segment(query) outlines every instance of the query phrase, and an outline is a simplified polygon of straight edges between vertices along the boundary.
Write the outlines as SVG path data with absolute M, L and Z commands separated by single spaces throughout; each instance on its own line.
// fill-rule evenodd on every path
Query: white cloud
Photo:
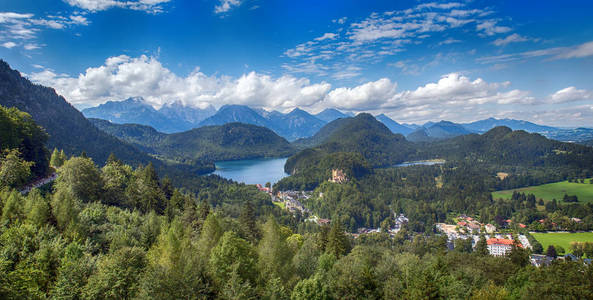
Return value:
M 121 55 L 106 59 L 103 65 L 89 68 L 75 77 L 38 66 L 39 70 L 28 75 L 32 81 L 53 87 L 70 102 L 81 108 L 97 105 L 108 100 L 121 100 L 130 97 L 141 96 L 156 107 L 176 101 L 195 106 L 204 107 L 211 104 L 217 107 L 226 104 L 239 104 L 286 111 L 296 107 L 317 111 L 330 107 L 356 112 L 367 111 L 375 113 L 385 113 L 396 120 L 406 122 L 420 122 L 445 119 L 460 122 L 493 116 L 498 117 L 512 116 L 511 112 L 528 111 L 521 118 L 531 118 L 535 120 L 547 114 L 539 113 L 537 108 L 566 102 L 592 99 L 592 92 L 571 87 L 559 91 L 538 103 L 527 91 L 511 88 L 511 82 L 488 82 L 481 78 L 474 78 L 458 73 L 445 74 L 438 80 L 414 88 L 398 91 L 398 84 L 387 77 L 349 87 L 333 87 L 327 82 L 314 83 L 306 78 L 287 75 L 276 77 L 255 72 L 246 73 L 238 77 L 205 74 L 197 68 L 187 76 L 178 76 L 165 67 L 154 57 L 143 56 L 135 57 Z M 358 70 L 344 68 L 345 72 L 357 72 Z M 581 116 L 593 115 L 592 111 Z
M 592 42 L 588 42 L 567 50 L 557 55 L 557 58 L 561 58 L 565 59 L 572 58 L 580 58 L 584 57 L 591 56 L 593 55 L 593 40 Z
M 314 39 L 317 41 L 321 41 L 326 40 L 328 39 L 331 40 L 335 39 L 338 35 L 334 33 L 326 33 L 320 37 Z
M 208 76 L 196 69 L 186 77 L 179 77 L 166 68 L 154 57 L 142 56 L 134 58 L 123 55 L 108 58 L 102 66 L 89 68 L 77 77 L 59 74 L 47 69 L 29 75 L 32 81 L 53 87 L 70 102 L 79 107 L 92 106 L 110 100 L 117 100 L 140 95 L 155 106 L 179 100 L 187 104 L 203 107 L 209 104 L 220 106 L 224 104 L 242 104 L 259 107 L 279 109 L 311 106 L 324 98 L 331 88 L 330 84 L 323 82 L 312 85 L 308 79 L 289 76 L 276 78 L 254 72 L 249 73 L 235 79 L 227 76 Z
M 439 42 L 439 45 L 445 45 L 457 43 L 461 43 L 461 40 L 453 39 L 454 38 L 449 38 L 443 41 Z
M 17 44 L 13 42 L 6 42 L 0 45 L 3 46 L 1 47 L 7 48 L 9 49 L 14 47 L 18 45 Z
M 311 69 L 315 75 L 326 74 L 319 69 L 327 70 L 331 74 L 340 73 L 345 74 L 343 70 L 344 66 L 348 65 L 359 68 L 380 63 L 406 50 L 413 45 L 434 43 L 440 45 L 456 43 L 461 40 L 450 38 L 439 43 L 427 38 L 433 36 L 458 36 L 453 34 L 443 33 L 450 30 L 455 30 L 465 35 L 495 31 L 503 31 L 509 27 L 497 25 L 498 21 L 486 18 L 491 12 L 489 8 L 481 9 L 472 9 L 466 8 L 467 2 L 452 2 L 448 3 L 432 2 L 418 5 L 410 9 L 377 13 L 373 13 L 364 19 L 351 20 L 344 18 L 332 20 L 335 34 L 327 33 L 320 37 L 315 37 L 284 51 L 284 56 L 290 60 L 282 66 L 286 71 L 307 73 Z M 475 31 L 466 24 L 481 24 Z M 352 78 L 348 76 L 338 76 L 334 78 Z
M 46 28 L 57 30 L 61 30 L 74 25 L 88 25 L 89 23 L 85 17 L 78 15 L 72 15 L 68 18 L 63 16 L 48 16 L 44 18 L 34 18 L 34 14 L 25 14 L 10 12 L 0 12 L 0 42 L 11 45 L 23 45 L 24 50 L 32 50 L 41 47 L 37 44 L 33 43 L 18 43 L 15 41 L 30 40 L 35 39 L 38 33 Z
M 386 78 L 383 78 L 373 82 L 368 82 L 352 88 L 343 87 L 332 90 L 327 96 L 324 101 L 324 105 L 328 107 L 334 107 L 339 109 L 354 110 L 365 110 L 379 107 L 387 100 L 392 98 L 396 94 L 397 83 L 393 82 Z
M 496 34 L 505 33 L 511 30 L 512 29 L 506 26 L 498 26 L 496 20 L 486 20 L 479 23 L 476 26 L 476 30 L 479 31 L 483 32 L 486 36 L 491 36 Z
M 214 12 L 218 14 L 225 13 L 236 7 L 240 6 L 242 4 L 241 0 L 219 0 L 219 4 L 215 6 Z
M 348 18 L 347 17 L 343 17 L 341 18 L 332 20 L 333 23 L 342 24 L 344 24 Z
M 41 48 L 39 45 L 35 44 L 28 43 L 30 44 L 25 44 L 23 48 L 26 50 L 33 50 Z
M 73 24 L 84 25 L 88 25 L 89 23 L 87 19 L 87 18 L 84 17 L 79 15 L 74 15 L 70 16 L 71 21 L 72 19 Z
M 522 42 L 529 41 L 529 39 L 520 35 L 516 33 L 510 35 L 505 38 L 501 38 L 497 39 L 493 42 L 494 45 L 499 46 L 504 46 L 511 43 Z
M 93 12 L 105 10 L 116 7 L 135 10 L 144 11 L 148 13 L 159 13 L 163 11 L 163 5 L 171 0 L 128 0 L 124 1 L 112 0 L 63 0 L 70 5 Z
M 552 94 L 549 98 L 551 103 L 563 103 L 579 101 L 584 100 L 588 100 L 593 99 L 593 92 L 582 89 L 578 89 L 572 86 L 559 90 Z
M 568 47 L 558 47 L 542 49 L 503 55 L 482 57 L 475 60 L 480 63 L 502 63 L 539 57 L 550 57 L 553 59 L 562 59 L 581 58 L 591 56 L 593 56 L 593 40 L 579 45 Z
M 27 19 L 31 18 L 34 14 L 25 14 L 10 12 L 0 12 L 0 23 L 10 23 L 20 19 Z

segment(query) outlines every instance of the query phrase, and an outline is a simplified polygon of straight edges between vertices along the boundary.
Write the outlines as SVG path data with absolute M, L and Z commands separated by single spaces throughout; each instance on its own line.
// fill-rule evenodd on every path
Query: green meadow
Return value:
M 578 197 L 579 202 L 593 202 L 593 184 L 589 183 L 591 179 L 586 179 L 584 183 L 576 183 L 565 181 L 547 184 L 516 189 L 493 192 L 492 195 L 493 199 L 497 199 L 501 198 L 506 199 L 510 199 L 514 191 L 522 192 L 526 194 L 530 193 L 535 195 L 537 199 L 552 200 L 554 198 L 561 202 L 566 193 L 570 196 L 575 195 Z
M 566 233 L 558 233 L 532 233 L 531 235 L 537 239 L 542 245 L 544 250 L 550 245 L 558 246 L 558 245 L 563 247 L 568 254 L 570 247 L 571 242 L 593 242 L 593 232 Z

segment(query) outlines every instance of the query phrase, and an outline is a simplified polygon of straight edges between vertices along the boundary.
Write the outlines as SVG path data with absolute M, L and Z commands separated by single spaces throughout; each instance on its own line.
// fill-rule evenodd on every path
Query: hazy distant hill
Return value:
M 199 122 L 215 113 L 214 107 L 209 107 L 203 110 L 198 108 L 184 106 L 178 102 L 171 104 L 165 105 L 158 111 L 141 97 L 134 97 L 121 101 L 109 101 L 96 107 L 84 109 L 82 112 L 87 118 L 96 118 L 108 120 L 112 122 L 121 124 L 130 123 L 146 125 L 150 126 L 162 132 L 176 132 L 188 130 L 197 126 Z
M 423 142 L 451 138 L 456 136 L 470 134 L 471 132 L 464 127 L 462 125 L 447 121 L 441 121 L 436 123 L 430 122 L 426 124 L 422 127 L 417 129 L 413 132 L 408 135 L 407 139 L 414 142 Z
M 102 130 L 126 141 L 135 144 L 141 149 L 164 159 L 184 162 L 188 160 L 203 160 L 210 161 L 231 160 L 266 157 L 278 157 L 291 155 L 295 152 L 293 147 L 284 139 L 267 128 L 243 123 L 228 123 L 223 125 L 202 127 L 179 133 L 167 134 L 159 132 L 149 126 L 133 124 L 115 124 L 101 119 L 90 119 L 94 124 Z
M 487 119 L 481 120 L 470 123 L 460 124 L 469 130 L 478 133 L 482 133 L 487 131 L 495 127 L 501 126 L 505 126 L 510 128 L 513 130 L 524 130 L 528 132 L 539 132 L 539 133 L 559 130 L 554 127 L 540 125 L 532 123 L 527 121 L 510 119 L 501 119 L 489 118 Z
M 339 118 L 346 118 L 351 116 L 344 113 L 336 109 L 328 108 L 314 115 L 317 118 L 328 123 Z
M 404 136 L 409 134 L 415 130 L 411 128 L 403 125 L 402 125 L 395 121 L 390 118 L 384 114 L 379 115 L 374 118 L 381 122 L 394 133 L 398 133 L 404 135 Z

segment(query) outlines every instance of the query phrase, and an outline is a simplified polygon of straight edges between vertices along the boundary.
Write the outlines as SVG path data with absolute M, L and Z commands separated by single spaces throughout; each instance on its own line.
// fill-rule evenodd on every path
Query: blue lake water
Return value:
M 444 164 L 446 162 L 443 160 L 433 160 L 429 161 L 418 161 L 406 162 L 399 164 L 393 166 L 396 167 L 404 167 L 418 165 L 425 165 L 427 166 L 440 164 Z
M 259 184 L 263 185 L 268 182 L 275 183 L 284 177 L 289 176 L 284 171 L 284 165 L 286 162 L 287 158 L 274 158 L 270 159 L 251 159 L 247 160 L 225 161 L 215 162 L 216 170 L 213 174 L 229 179 L 247 184 Z

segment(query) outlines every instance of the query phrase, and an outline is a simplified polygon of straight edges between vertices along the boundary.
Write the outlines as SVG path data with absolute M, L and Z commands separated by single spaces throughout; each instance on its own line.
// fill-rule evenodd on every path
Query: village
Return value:
M 527 231 L 528 226 L 521 223 L 513 224 L 512 219 L 504 220 L 503 225 L 498 228 L 494 225 L 489 223 L 484 224 L 469 216 L 462 214 L 452 219 L 457 223 L 453 224 L 439 223 L 435 224 L 435 231 L 447 236 L 447 247 L 449 251 L 455 250 L 456 240 L 471 241 L 471 250 L 475 250 L 481 238 L 486 240 L 488 253 L 493 256 L 500 257 L 507 256 L 515 246 L 533 251 L 533 247 L 525 234 L 518 233 L 517 230 Z M 271 187 L 265 187 L 257 183 L 256 187 L 261 191 L 270 195 L 272 202 L 294 214 L 299 214 L 306 217 L 305 221 L 311 222 L 321 225 L 329 225 L 332 220 L 320 218 L 302 204 L 312 196 L 313 191 L 282 191 L 274 193 Z M 540 254 L 530 254 L 530 261 L 532 265 L 538 267 L 551 264 L 555 260 L 578 260 L 573 254 L 567 254 L 563 256 L 553 257 Z M 397 214 L 393 211 L 393 222 L 387 233 L 392 237 L 409 223 L 409 219 L 403 214 Z M 348 179 L 343 171 L 334 169 L 328 181 L 337 184 L 348 183 Z M 381 228 L 366 228 L 362 227 L 357 229 L 357 233 L 346 233 L 355 239 L 363 235 L 383 232 Z M 590 264 L 592 259 L 585 259 L 584 264 Z M 539 220 L 540 224 L 546 220 Z M 581 220 L 572 220 L 576 222 Z

